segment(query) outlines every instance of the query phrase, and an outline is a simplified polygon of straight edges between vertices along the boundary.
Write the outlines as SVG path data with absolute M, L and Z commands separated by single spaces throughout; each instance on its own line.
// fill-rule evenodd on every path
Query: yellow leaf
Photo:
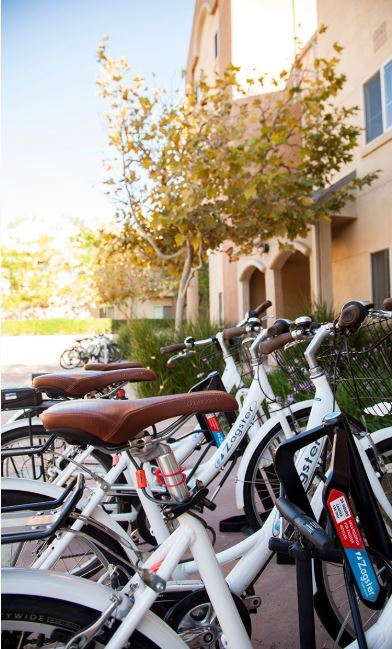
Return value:
M 177 246 L 181 246 L 184 242 L 185 240 L 185 236 L 179 233 L 175 235 L 175 241 Z

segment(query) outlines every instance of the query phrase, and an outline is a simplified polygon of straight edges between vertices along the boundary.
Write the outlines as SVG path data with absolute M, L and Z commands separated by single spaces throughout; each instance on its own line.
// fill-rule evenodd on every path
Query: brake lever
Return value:
M 169 367 L 177 360 L 181 358 L 186 358 L 195 354 L 197 352 L 194 350 L 186 350 L 178 354 L 171 356 L 166 363 L 166 366 Z

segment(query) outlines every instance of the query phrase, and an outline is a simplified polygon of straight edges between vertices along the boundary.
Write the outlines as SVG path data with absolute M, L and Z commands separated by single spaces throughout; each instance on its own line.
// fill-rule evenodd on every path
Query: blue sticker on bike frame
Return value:
M 363 599 L 373 602 L 376 600 L 380 591 L 380 587 L 378 581 L 366 550 L 344 549 L 355 579 Z
M 225 439 L 225 437 L 222 431 L 212 431 L 213 436 L 217 446 L 219 447 L 223 442 Z

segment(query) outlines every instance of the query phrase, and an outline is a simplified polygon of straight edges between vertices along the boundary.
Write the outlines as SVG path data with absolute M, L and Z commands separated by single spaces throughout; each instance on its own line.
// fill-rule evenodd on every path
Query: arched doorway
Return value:
M 297 250 L 287 258 L 281 270 L 281 283 L 284 308 L 284 313 L 278 315 L 283 317 L 294 318 L 304 314 L 304 309 L 311 303 L 310 276 L 309 258 Z
M 266 300 L 265 274 L 256 268 L 253 272 L 249 279 L 249 305 L 251 309 L 253 309 Z

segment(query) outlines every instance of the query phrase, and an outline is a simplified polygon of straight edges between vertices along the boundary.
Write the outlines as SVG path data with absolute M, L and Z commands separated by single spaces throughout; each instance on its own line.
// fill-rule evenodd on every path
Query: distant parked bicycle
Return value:
M 122 359 L 123 355 L 118 345 L 107 336 L 103 334 L 99 335 L 76 339 L 77 344 L 75 346 L 68 348 L 61 354 L 59 362 L 62 368 L 67 369 L 74 369 L 82 366 L 88 362 L 96 362 L 111 363 Z

